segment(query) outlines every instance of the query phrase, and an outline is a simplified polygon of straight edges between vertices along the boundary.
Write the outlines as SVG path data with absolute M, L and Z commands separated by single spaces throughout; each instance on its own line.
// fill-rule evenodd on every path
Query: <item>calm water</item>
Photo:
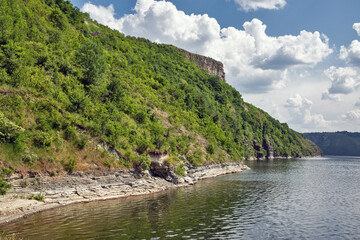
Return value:
M 116 200 L 75 205 L 41 213 L 4 227 L 9 233 L 17 232 L 22 239 L 273 239 L 360 239 L 360 158 L 342 157 L 328 157 L 326 158 L 306 160 L 278 160 L 267 162 L 246 162 L 252 169 L 242 173 L 202 181 L 193 187 L 179 189 L 149 196 L 133 197 Z

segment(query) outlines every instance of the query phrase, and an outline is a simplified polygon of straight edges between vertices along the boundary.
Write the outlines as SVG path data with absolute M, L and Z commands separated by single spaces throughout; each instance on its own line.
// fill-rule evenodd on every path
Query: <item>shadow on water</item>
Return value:
M 70 206 L 41 213 L 4 227 L 9 233 L 16 232 L 25 239 L 189 239 L 219 239 L 250 238 L 257 239 L 280 238 L 311 238 L 322 239 L 357 238 L 360 233 L 360 197 L 357 185 L 360 180 L 360 159 L 346 159 L 342 161 L 336 158 L 322 158 L 324 159 L 282 160 L 256 162 L 246 162 L 252 169 L 242 173 L 201 181 L 193 187 L 178 189 L 152 195 L 126 198 L 101 202 L 95 202 Z

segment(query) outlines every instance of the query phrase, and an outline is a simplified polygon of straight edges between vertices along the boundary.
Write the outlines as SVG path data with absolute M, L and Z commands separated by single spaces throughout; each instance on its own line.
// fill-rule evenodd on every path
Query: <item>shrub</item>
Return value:
M 142 124 L 147 122 L 148 121 L 148 117 L 147 113 L 143 111 L 140 111 L 135 114 L 134 118 L 138 123 Z
M 45 201 L 45 196 L 44 194 L 40 192 L 41 193 L 34 195 L 36 194 L 32 194 L 31 197 L 30 195 L 28 199 L 31 200 L 35 200 L 43 202 Z
M 5 195 L 7 191 L 11 189 L 12 187 L 13 186 L 2 179 L 4 178 L 0 177 L 0 195 Z
M 76 54 L 76 58 L 77 58 L 79 63 L 82 68 L 83 77 L 81 82 L 85 85 L 96 84 L 102 77 L 106 69 L 106 64 L 105 60 L 102 46 L 92 41 L 88 41 L 82 46 Z
M 12 185 L 5 181 L 4 178 L 5 176 L 10 174 L 14 172 L 12 169 L 5 168 L 0 171 L 0 195 L 5 195 L 7 191 L 11 189 L 12 187 Z
M 87 144 L 89 140 L 89 137 L 85 135 L 82 135 L 82 136 L 78 138 L 77 143 L 78 148 L 80 149 L 84 149 Z
M 175 174 L 181 177 L 185 177 L 186 176 L 185 169 L 183 164 L 176 166 L 175 170 Z
M 187 157 L 187 159 L 192 165 L 197 166 L 201 165 L 203 161 L 202 160 L 203 152 L 199 151 L 201 150 L 196 150 L 193 154 Z
M 64 161 L 63 164 L 64 169 L 70 173 L 73 173 L 75 170 L 76 164 L 76 160 L 74 159 L 76 158 L 70 157 L 68 161 L 68 162 L 65 163 Z
M 136 162 L 136 167 L 140 170 L 145 171 L 143 170 L 148 170 L 150 169 L 151 159 L 148 155 L 144 154 L 140 155 L 139 154 L 138 159 L 137 157 L 135 164 Z
M 214 154 L 215 150 L 216 150 L 216 146 L 212 143 L 210 143 L 207 147 L 206 149 L 209 154 Z
M 38 155 L 37 155 L 33 153 L 25 153 L 22 159 L 23 162 L 29 164 L 30 166 L 34 164 L 35 162 L 39 160 L 39 159 Z
M 64 133 L 66 141 L 67 140 L 73 141 L 77 140 L 77 133 L 75 127 L 73 126 L 68 125 L 66 128 Z
M 0 141 L 10 142 L 10 143 L 14 142 L 19 135 L 25 131 L 23 128 L 17 125 L 9 120 L 0 112 Z
M 46 132 L 36 131 L 34 137 L 33 137 L 35 145 L 39 147 L 47 147 L 51 146 L 52 142 L 53 142 L 53 138 L 52 137 L 49 133 Z
M 143 137 L 139 137 L 137 141 L 137 151 L 141 154 L 147 151 L 148 148 L 151 147 L 151 143 L 148 141 L 150 140 L 148 140 Z

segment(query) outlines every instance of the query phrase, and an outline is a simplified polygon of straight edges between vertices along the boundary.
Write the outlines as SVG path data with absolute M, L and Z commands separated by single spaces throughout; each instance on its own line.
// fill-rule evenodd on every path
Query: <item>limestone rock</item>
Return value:
M 188 51 L 182 49 L 178 49 L 181 50 L 179 51 L 185 54 L 186 59 L 187 59 L 193 62 L 200 68 L 204 69 L 208 74 L 215 75 L 219 76 L 222 81 L 226 83 L 224 67 L 222 63 L 211 58 L 196 54 L 188 52 Z

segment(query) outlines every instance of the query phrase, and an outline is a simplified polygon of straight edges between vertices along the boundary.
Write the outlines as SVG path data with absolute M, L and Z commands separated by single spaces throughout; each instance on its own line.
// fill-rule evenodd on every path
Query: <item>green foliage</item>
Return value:
M 37 161 L 39 160 L 39 158 L 37 154 L 33 153 L 25 153 L 22 159 L 23 162 L 31 166 Z
M 21 127 L 12 122 L 5 117 L 3 113 L 0 112 L 0 141 L 10 142 L 11 143 L 15 141 L 19 136 L 20 134 L 24 132 L 24 129 Z
M 149 156 L 144 154 L 140 155 L 139 154 L 135 162 L 136 166 L 138 169 L 143 171 L 145 170 L 149 170 L 150 168 L 151 160 Z
M 188 156 L 188 160 L 192 165 L 197 166 L 201 165 L 203 162 L 202 158 L 203 156 L 203 152 L 199 151 L 201 150 L 196 150 L 194 153 Z
M 80 65 L 82 69 L 83 77 L 81 79 L 84 85 L 96 84 L 100 80 L 102 76 L 105 71 L 106 67 L 105 61 L 103 55 L 103 50 L 101 46 L 91 41 L 89 41 L 82 45 L 82 46 L 79 50 L 76 55 Z
M 0 195 L 5 195 L 7 191 L 11 189 L 12 187 L 13 186 L 4 180 L 5 176 L 10 174 L 14 172 L 14 171 L 8 168 L 2 168 L 4 169 L 0 169 Z
M 186 172 L 183 164 L 179 165 L 178 164 L 175 168 L 175 174 L 181 177 L 185 177 L 186 176 Z
M 8 183 L 1 178 L 0 179 L 0 195 L 5 195 L 8 190 L 11 189 L 12 185 Z
M 43 193 L 39 193 L 37 194 L 33 194 L 28 197 L 29 200 L 34 200 L 38 201 L 45 202 L 45 195 Z
M 38 131 L 36 131 L 33 137 L 35 145 L 39 147 L 49 147 L 53 143 L 53 139 L 51 134 L 46 132 Z
M 64 168 L 67 172 L 72 173 L 75 171 L 76 165 L 76 159 L 74 157 L 70 157 L 67 162 L 63 161 L 62 163 Z
M 76 159 L 66 157 L 77 152 L 85 152 L 99 141 L 120 152 L 131 153 L 123 160 L 126 166 L 138 165 L 143 169 L 149 169 L 148 151 L 166 152 L 173 158 L 180 156 L 196 166 L 208 162 L 235 161 L 245 158 L 255 157 L 265 152 L 268 145 L 273 146 L 275 156 L 300 156 L 316 154 L 317 150 L 299 134 L 293 131 L 261 110 L 244 102 L 239 92 L 216 76 L 210 75 L 185 58 L 184 54 L 173 46 L 153 43 L 145 39 L 126 36 L 118 32 L 92 21 L 86 13 L 82 13 L 69 2 L 62 0 L 0 0 L 0 152 L 4 152 L 5 159 L 12 163 L 25 163 L 29 167 L 36 167 L 38 159 L 49 159 L 49 154 L 62 154 L 61 159 L 69 159 L 63 162 L 64 170 L 71 172 L 75 170 Z M 37 158 L 24 154 L 24 152 L 35 152 Z
M 212 143 L 210 143 L 207 147 L 206 149 L 209 154 L 214 154 L 216 149 L 216 146 Z

